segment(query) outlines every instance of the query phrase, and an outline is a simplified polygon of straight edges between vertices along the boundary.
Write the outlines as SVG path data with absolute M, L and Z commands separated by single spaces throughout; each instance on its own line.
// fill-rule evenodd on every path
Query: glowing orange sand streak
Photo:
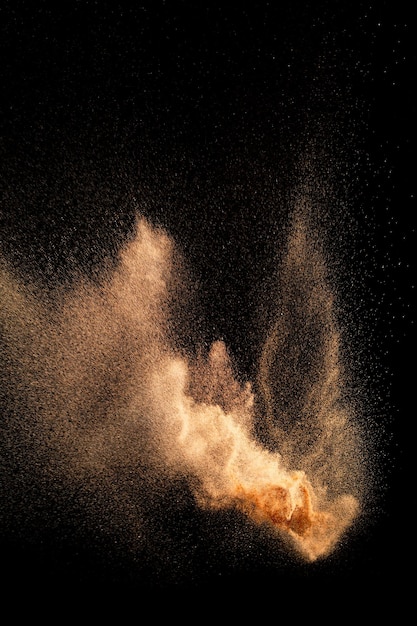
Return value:
M 186 474 L 197 479 L 195 490 L 196 499 L 203 505 L 215 508 L 236 507 L 258 523 L 267 523 L 279 531 L 284 531 L 295 543 L 299 551 L 309 560 L 314 560 L 327 554 L 335 545 L 343 531 L 350 525 L 358 510 L 358 503 L 353 496 L 342 496 L 331 502 L 319 502 L 311 484 L 303 471 L 289 471 L 283 466 L 281 456 L 264 449 L 251 435 L 245 411 L 252 411 L 253 398 L 247 395 L 247 389 L 241 390 L 247 404 L 241 403 L 242 417 L 237 410 L 226 412 L 219 406 L 198 403 L 186 393 L 187 386 L 188 366 L 185 361 L 167 358 L 164 366 L 160 365 L 154 375 L 152 384 L 156 397 L 164 396 L 167 425 L 166 454 L 177 469 L 182 466 Z

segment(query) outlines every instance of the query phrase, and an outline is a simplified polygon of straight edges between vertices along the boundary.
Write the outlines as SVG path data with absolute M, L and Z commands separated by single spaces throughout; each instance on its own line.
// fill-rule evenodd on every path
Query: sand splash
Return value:
M 257 384 L 238 383 L 225 343 L 216 340 L 205 357 L 188 355 L 176 347 L 170 327 L 170 301 L 178 280 L 175 244 L 163 230 L 152 227 L 144 218 L 138 218 L 136 236 L 121 250 L 119 266 L 98 284 L 80 281 L 71 289 L 62 292 L 54 306 L 26 284 L 2 261 L 0 283 L 4 375 L 17 398 L 7 446 L 29 472 L 48 476 L 64 485 L 82 484 L 95 476 L 113 511 L 126 505 L 128 489 L 116 486 L 121 471 L 140 486 L 144 474 L 163 476 L 167 482 L 177 475 L 186 478 L 198 504 L 204 509 L 236 508 L 253 521 L 289 538 L 295 549 L 309 561 L 328 555 L 358 515 L 361 484 L 358 435 L 351 410 L 342 403 L 341 339 L 334 316 L 334 297 L 327 279 L 323 257 L 304 217 L 296 215 L 281 272 L 282 282 L 277 316 L 269 331 L 262 354 Z M 262 445 L 254 430 L 258 420 L 265 420 L 271 446 Z M 140 530 L 140 506 L 127 508 L 133 533 Z M 143 498 L 153 498 L 148 489 Z

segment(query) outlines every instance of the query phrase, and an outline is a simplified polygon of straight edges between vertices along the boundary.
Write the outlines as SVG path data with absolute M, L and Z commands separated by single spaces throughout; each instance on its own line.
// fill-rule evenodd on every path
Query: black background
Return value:
M 3 252 L 23 275 L 52 289 L 82 272 L 97 273 L 104 262 L 112 263 L 118 248 L 133 229 L 136 207 L 170 231 L 192 266 L 201 301 L 201 322 L 205 341 L 224 337 L 241 372 L 251 377 L 257 354 L 256 304 L 264 282 L 273 273 L 293 194 L 303 176 L 302 159 L 309 151 L 320 185 L 336 179 L 335 197 L 342 231 L 341 244 L 334 246 L 342 261 L 347 316 L 354 332 L 357 358 L 371 398 L 372 416 L 383 442 L 383 488 L 371 528 L 358 536 L 341 560 L 306 569 L 246 565 L 228 572 L 222 580 L 214 575 L 195 585 L 214 585 L 224 589 L 274 586 L 290 579 L 308 584 L 329 579 L 356 585 L 387 584 L 402 578 L 410 556 L 413 519 L 407 461 L 411 436 L 414 332 L 415 74 L 415 24 L 411 9 L 391 0 L 377 3 L 321 2 L 250 2 L 238 4 L 167 2 L 138 3 L 134 9 L 121 2 L 3 2 L 0 9 L 2 206 L 0 215 Z M 76 583 L 79 570 L 64 565 L 69 556 L 45 556 L 46 548 L 28 550 L 7 546 L 4 573 L 16 558 L 33 575 Z M 96 558 L 87 546 L 77 547 L 95 577 L 106 579 L 103 554 Z M 133 588 L 140 593 L 142 579 Z

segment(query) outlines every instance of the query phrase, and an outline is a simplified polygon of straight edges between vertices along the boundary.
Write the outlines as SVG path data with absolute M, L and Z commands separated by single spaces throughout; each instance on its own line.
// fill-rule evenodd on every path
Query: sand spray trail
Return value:
M 105 495 L 98 517 L 119 516 L 135 535 L 142 536 L 141 508 L 131 494 L 143 491 L 143 502 L 152 498 L 152 488 L 181 476 L 188 482 L 196 501 L 204 509 L 237 509 L 254 521 L 289 539 L 296 551 L 310 561 L 329 554 L 360 513 L 361 482 L 360 440 L 353 413 L 343 400 L 343 375 L 340 334 L 334 313 L 334 296 L 328 282 L 323 254 L 302 210 L 295 213 L 280 273 L 279 303 L 262 352 L 256 384 L 238 382 L 226 344 L 216 340 L 206 356 L 188 355 L 178 348 L 170 328 L 170 302 L 178 280 L 176 247 L 168 234 L 138 217 L 136 235 L 121 249 L 119 266 L 99 283 L 79 280 L 52 302 L 16 276 L 5 260 L 0 264 L 1 316 L 3 351 L 3 375 L 12 395 L 3 447 L 35 481 L 46 477 L 64 490 L 94 484 L 86 499 L 99 490 Z M 255 433 L 255 422 L 264 420 L 270 445 L 264 446 Z

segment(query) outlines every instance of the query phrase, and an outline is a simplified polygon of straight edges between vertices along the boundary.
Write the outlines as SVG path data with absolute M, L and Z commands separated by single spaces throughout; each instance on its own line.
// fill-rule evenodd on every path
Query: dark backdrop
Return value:
M 375 408 L 373 418 L 381 423 L 386 485 L 372 530 L 357 539 L 343 567 L 321 565 L 308 573 L 249 566 L 229 572 L 222 586 L 272 584 L 289 576 L 309 581 L 334 576 L 340 580 L 389 582 L 401 574 L 410 558 L 408 543 L 413 531 L 410 498 L 411 482 L 406 468 L 411 434 L 414 332 L 415 160 L 415 22 L 410 10 L 393 1 L 348 3 L 344 1 L 216 3 L 164 2 L 157 1 L 130 6 L 121 2 L 3 2 L 0 10 L 1 140 L 1 235 L 3 252 L 23 275 L 49 288 L 70 282 L 77 273 L 97 273 L 104 262 L 113 263 L 118 249 L 132 231 L 137 206 L 154 222 L 166 227 L 181 247 L 199 286 L 201 323 L 206 341 L 224 337 L 241 372 L 251 378 L 258 354 L 256 308 L 266 281 L 275 271 L 277 250 L 282 246 L 294 195 L 308 176 L 320 186 L 332 185 L 337 214 L 338 246 L 331 226 L 327 230 L 328 243 L 339 258 L 339 276 L 348 319 L 354 331 L 357 351 Z M 5 543 L 6 564 L 18 558 L 26 570 L 76 581 L 78 568 L 65 570 L 67 555 L 50 557 L 46 547 L 28 550 Z M 95 573 L 102 572 L 104 558 L 87 545 L 76 548 Z

